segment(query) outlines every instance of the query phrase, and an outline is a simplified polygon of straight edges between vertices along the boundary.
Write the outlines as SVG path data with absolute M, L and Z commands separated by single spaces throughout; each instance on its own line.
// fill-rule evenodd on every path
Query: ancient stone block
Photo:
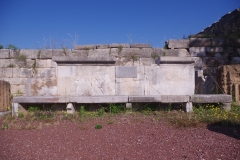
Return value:
M 121 50 L 120 48 L 112 48 L 111 47 L 109 56 L 118 56 L 118 55 Z
M 97 47 L 97 45 L 75 45 L 74 48 L 74 50 L 85 50 L 96 49 Z
M 156 57 L 156 55 L 161 57 L 163 55 L 163 51 L 166 49 L 160 48 L 153 48 L 151 56 L 152 58 Z
M 28 78 L 32 77 L 32 69 L 22 68 L 21 67 L 20 73 L 20 77 L 23 78 Z
M 165 52 L 166 52 L 165 56 L 178 57 L 189 57 L 190 55 L 190 53 L 185 49 L 166 49 Z
M 10 53 L 9 49 L 0 49 L 0 59 L 10 58 L 8 57 L 10 57 Z
M 126 66 L 122 67 L 116 67 L 116 78 L 137 78 L 137 67 L 133 66 L 135 67 L 131 66 Z
M 15 78 L 20 78 L 20 70 L 22 69 L 18 68 L 14 68 L 12 69 L 13 75 L 12 77 Z
M 152 66 L 150 65 L 154 64 L 154 59 L 152 58 L 140 58 L 140 66 Z
M 132 44 L 131 43 L 130 48 L 153 48 L 148 44 Z
M 231 57 L 229 61 L 231 65 L 232 64 L 240 64 L 240 57 Z
M 206 52 L 205 47 L 193 47 L 189 48 L 189 51 L 192 57 L 202 57 L 206 56 Z
M 99 44 L 101 45 L 97 45 L 97 49 L 105 49 L 109 48 L 109 45 L 107 44 Z
M 130 45 L 128 44 L 119 44 L 113 43 L 115 44 L 110 44 L 109 47 L 112 48 L 130 48 Z
M 55 56 L 66 56 L 68 51 L 68 49 L 53 49 L 52 51 L 52 55 Z M 70 49 L 70 51 L 71 51 L 71 50 Z
M 7 78 L 11 78 L 12 76 L 12 70 L 14 69 L 10 68 L 3 68 L 3 77 Z
M 72 50 L 72 55 L 70 55 L 74 57 L 75 56 L 83 57 L 87 57 L 89 52 L 89 50 Z
M 39 49 L 37 50 L 31 50 L 31 54 L 32 52 L 31 57 L 33 59 L 39 59 L 42 51 L 43 50 Z
M 189 39 L 181 39 L 179 40 L 175 39 L 171 39 L 173 40 L 168 40 L 167 44 L 168 42 L 168 47 L 172 49 L 182 49 L 189 48 Z
M 3 70 L 4 69 L 0 68 L 0 78 L 3 78 Z
M 8 81 L 12 86 L 12 84 L 17 85 L 22 85 L 20 84 L 24 85 L 26 83 L 23 83 L 27 81 L 25 81 L 25 77 L 24 79 L 22 78 L 5 78 L 5 81 Z
M 137 69 L 137 78 L 116 78 L 116 95 L 144 95 L 144 67 L 142 66 L 138 66 Z
M 52 49 L 47 49 L 45 50 L 41 50 L 40 57 L 40 59 L 51 59 L 52 57 Z
M 222 47 L 215 47 L 215 51 L 216 53 L 220 53 L 224 52 L 224 48 Z
M 202 62 L 202 58 L 200 57 L 193 57 L 191 58 L 195 61 L 194 66 L 196 68 L 202 68 L 202 64 L 203 66 Z
M 25 56 L 27 60 L 28 59 L 31 59 L 32 57 L 32 50 L 25 49 L 21 49 L 20 52 L 20 54 Z
M 10 59 L 0 59 L 0 66 L 1 68 L 5 67 L 9 67 L 10 63 Z
M 92 50 L 93 49 L 89 50 L 88 57 L 109 57 L 110 49 L 96 49 Z
M 216 38 L 212 39 L 212 46 L 215 47 L 224 47 L 226 44 L 224 39 L 219 38 Z
M 120 56 L 124 56 L 130 59 L 132 59 L 136 60 L 140 57 L 145 58 L 151 58 L 151 57 L 153 50 L 152 48 L 141 48 L 143 49 L 137 48 L 123 48 L 119 54 Z
M 213 57 L 204 57 L 203 60 L 203 66 L 212 67 L 218 67 L 219 64 L 218 59 L 219 58 Z
M 211 47 L 212 46 L 211 39 L 212 38 L 190 38 L 189 48 L 190 47 Z
M 37 58 L 36 63 L 36 67 L 39 68 L 47 68 L 47 60 L 38 60 Z

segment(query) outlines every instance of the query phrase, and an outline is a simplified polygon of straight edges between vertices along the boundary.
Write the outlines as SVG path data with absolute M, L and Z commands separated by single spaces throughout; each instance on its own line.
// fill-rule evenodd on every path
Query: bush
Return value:
M 9 49 L 15 50 L 19 49 L 15 46 L 11 44 L 7 45 L 6 49 Z
M 121 111 L 125 111 L 125 107 L 124 107 L 121 105 L 111 104 L 110 103 L 109 108 L 110 113 L 115 114 L 117 114 L 121 112 Z
M 0 45 L 0 49 L 3 49 L 3 47 L 4 46 Z
M 100 124 L 96 124 L 95 127 L 95 129 L 102 129 L 102 125 Z

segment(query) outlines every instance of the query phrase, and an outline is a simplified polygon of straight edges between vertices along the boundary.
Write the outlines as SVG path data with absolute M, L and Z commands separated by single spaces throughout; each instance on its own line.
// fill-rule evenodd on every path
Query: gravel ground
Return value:
M 64 120 L 48 123 L 36 121 L 30 124 L 24 122 L 18 121 L 14 123 L 15 127 L 11 127 L 6 130 L 0 130 L 0 159 L 75 159 L 133 159 L 139 160 L 142 159 L 216 159 L 228 160 L 226 159 L 240 159 L 240 128 L 226 128 L 213 125 L 204 125 L 194 128 L 177 128 L 169 124 L 164 120 L 157 120 L 153 117 L 136 116 L 126 115 L 118 115 L 115 117 L 109 117 L 86 120 L 82 122 L 72 122 L 68 120 Z M 96 124 L 101 124 L 103 128 L 98 130 L 94 128 Z M 2 118 L 0 124 L 4 124 Z

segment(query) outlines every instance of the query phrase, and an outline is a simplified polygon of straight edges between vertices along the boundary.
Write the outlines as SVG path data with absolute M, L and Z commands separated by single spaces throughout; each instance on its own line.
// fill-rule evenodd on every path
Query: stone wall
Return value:
M 231 40 L 235 43 L 229 43 L 229 39 L 215 38 L 189 38 L 191 39 L 173 40 L 169 40 L 166 42 L 169 49 L 166 49 L 164 55 L 191 57 L 195 60 L 195 85 L 196 85 L 195 89 L 195 93 L 203 94 L 213 94 L 222 93 L 216 82 L 218 81 L 217 73 L 218 67 L 225 65 L 229 65 L 240 64 L 240 39 L 235 39 Z

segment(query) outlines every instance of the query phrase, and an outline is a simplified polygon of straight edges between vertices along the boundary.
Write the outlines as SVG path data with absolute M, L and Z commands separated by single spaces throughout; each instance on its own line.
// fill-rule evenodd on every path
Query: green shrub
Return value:
M 40 107 L 34 106 L 30 106 L 28 109 L 29 112 L 33 112 L 41 110 L 38 108 Z
M 1 129 L 4 130 L 8 129 L 8 127 L 9 127 L 7 123 L 3 124 Z
M 99 109 L 98 112 L 98 116 L 103 116 L 105 112 L 105 108 L 103 107 Z
M 3 49 L 3 45 L 0 45 L 0 49 Z
M 6 46 L 6 49 L 9 49 L 15 50 L 19 49 L 15 46 L 11 44 L 10 44 Z
M 96 124 L 95 127 L 95 129 L 102 129 L 102 125 L 100 124 Z
M 109 108 L 110 113 L 115 114 L 117 114 L 121 112 L 121 111 L 125 111 L 125 107 L 124 107 L 121 105 L 111 104 L 110 103 Z
M 84 106 L 81 106 L 79 112 L 79 116 L 85 116 L 87 111 L 86 111 Z

